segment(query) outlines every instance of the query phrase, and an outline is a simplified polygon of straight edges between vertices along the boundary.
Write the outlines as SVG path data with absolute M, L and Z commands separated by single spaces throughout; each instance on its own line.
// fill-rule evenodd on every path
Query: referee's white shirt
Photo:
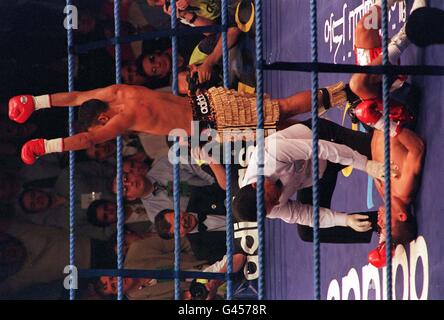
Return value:
M 303 124 L 296 124 L 265 138 L 264 161 L 264 176 L 276 181 L 279 179 L 283 185 L 283 190 L 278 204 L 266 217 L 274 219 L 279 218 L 288 223 L 295 223 L 312 226 L 313 222 L 313 207 L 291 199 L 298 190 L 312 186 L 312 131 Z M 358 170 L 365 170 L 368 158 L 355 151 L 347 146 L 319 139 L 319 174 L 321 179 L 327 166 L 327 161 L 347 165 L 351 165 Z M 325 228 L 336 226 L 346 226 L 346 214 L 338 212 L 325 208 L 320 208 L 320 227 Z M 241 187 L 257 181 L 257 147 L 249 162 Z

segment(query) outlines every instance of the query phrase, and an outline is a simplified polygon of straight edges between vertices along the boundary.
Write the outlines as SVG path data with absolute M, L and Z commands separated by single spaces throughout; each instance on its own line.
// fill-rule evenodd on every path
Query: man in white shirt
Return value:
M 273 219 L 279 218 L 288 223 L 312 226 L 313 207 L 309 204 L 304 204 L 294 199 L 296 191 L 312 186 L 311 156 L 312 152 L 312 138 L 311 131 L 307 125 L 302 123 L 293 125 L 266 138 L 264 151 L 265 203 L 266 217 Z M 375 178 L 383 179 L 383 164 L 367 159 L 370 158 L 357 152 L 348 146 L 330 141 L 343 143 L 349 129 L 341 127 L 329 121 L 321 119 L 319 128 L 321 137 L 329 140 L 319 140 L 319 165 L 321 182 L 324 175 L 332 170 L 338 172 L 339 170 L 328 164 L 340 164 L 346 166 L 352 165 L 355 169 L 363 171 Z M 238 221 L 256 221 L 256 193 L 257 169 L 257 150 L 256 149 L 250 160 L 241 188 L 234 198 L 233 205 L 233 214 Z M 327 228 L 339 226 L 350 227 L 356 231 L 363 232 L 371 230 L 372 226 L 367 215 L 355 214 L 349 215 L 326 208 L 320 207 L 320 228 Z M 348 145 L 361 143 L 357 137 L 367 139 L 364 134 L 360 136 L 353 132 L 353 141 L 349 141 Z M 392 174 L 396 173 L 392 166 Z M 335 189 L 333 184 L 330 189 Z
M 131 201 L 140 199 L 143 204 L 148 215 L 149 221 L 154 222 L 155 216 L 162 210 L 173 207 L 173 201 L 168 192 L 168 184 L 173 180 L 172 173 L 173 171 L 172 166 L 167 157 L 162 157 L 155 162 L 146 176 L 132 173 L 123 173 L 123 190 L 125 199 Z M 198 165 L 181 164 L 180 180 L 190 185 L 199 186 L 208 186 L 214 184 L 215 180 L 211 175 L 206 173 Z M 185 210 L 188 200 L 182 193 L 181 200 L 181 208 Z M 113 180 L 113 192 L 116 193 L 116 179 Z

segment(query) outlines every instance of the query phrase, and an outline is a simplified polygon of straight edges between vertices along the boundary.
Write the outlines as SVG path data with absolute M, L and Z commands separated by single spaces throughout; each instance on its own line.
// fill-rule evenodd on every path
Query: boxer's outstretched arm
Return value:
M 92 99 L 96 99 L 101 100 L 105 102 L 111 102 L 117 100 L 117 94 L 120 90 L 124 90 L 126 86 L 124 85 L 112 85 L 107 87 L 86 91 L 78 91 L 59 93 L 51 94 L 50 96 L 51 106 L 56 107 L 79 106 L 85 102 Z
M 125 115 L 119 114 L 110 119 L 104 126 L 100 126 L 96 129 L 92 129 L 87 132 L 83 132 L 66 138 L 63 141 L 63 151 L 68 151 L 81 150 L 86 149 L 98 144 L 114 139 L 118 136 L 125 133 L 131 127 L 132 123 L 131 119 Z
M 113 139 L 129 130 L 132 126 L 133 121 L 132 118 L 126 115 L 119 114 L 115 116 L 104 125 L 100 125 L 90 129 L 88 132 L 83 132 L 63 139 L 61 138 L 48 140 L 44 139 L 34 139 L 27 142 L 23 145 L 21 152 L 21 158 L 26 164 L 31 165 L 41 156 L 47 154 L 57 152 L 82 150 L 103 142 Z
M 127 92 L 133 92 L 136 90 L 127 85 L 114 85 L 104 88 L 81 92 L 79 91 L 43 95 L 39 96 L 25 95 L 21 95 L 13 97 L 9 100 L 8 107 L 8 114 L 10 119 L 19 123 L 25 123 L 34 111 L 42 109 L 54 107 L 78 106 L 91 99 L 98 99 L 108 103 L 112 102 L 123 103 L 128 96 Z

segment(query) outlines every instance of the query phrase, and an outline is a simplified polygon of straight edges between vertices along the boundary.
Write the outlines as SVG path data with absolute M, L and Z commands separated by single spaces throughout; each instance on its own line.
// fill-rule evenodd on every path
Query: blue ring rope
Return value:
M 75 152 L 70 150 L 69 155 L 69 263 L 71 266 L 75 266 Z M 75 65 L 74 54 L 70 50 L 73 45 L 73 31 L 71 26 L 67 26 L 67 35 L 68 57 L 68 91 L 71 92 L 74 90 L 74 71 Z M 69 136 L 75 135 L 74 126 L 74 111 L 73 107 L 69 107 Z M 75 289 L 71 287 L 69 291 L 70 300 L 75 300 Z M 65 5 L 71 6 L 73 1 L 67 0 Z
M 227 300 L 232 300 L 233 298 L 234 286 L 232 277 L 233 269 L 233 255 L 234 251 L 233 238 L 234 231 L 233 230 L 232 205 L 232 196 L 231 183 L 232 179 L 231 170 L 231 146 L 230 142 L 225 142 L 224 145 L 225 169 L 226 175 L 226 228 L 227 268 L 226 278 L 227 284 Z
M 232 196 L 231 183 L 232 179 L 231 174 L 231 144 L 225 141 L 224 146 L 225 163 L 226 183 L 226 226 L 227 270 L 226 276 L 227 286 L 227 294 L 226 299 L 231 301 L 233 297 L 234 287 L 232 277 L 230 276 L 233 272 L 233 251 L 234 253 L 232 238 L 233 240 L 233 228 L 232 209 L 231 202 Z M 228 19 L 227 14 L 228 8 L 228 4 L 227 0 L 222 0 L 221 5 L 222 38 L 223 75 L 224 88 L 229 88 L 229 59 L 227 29 L 227 23 Z
M 385 224 L 386 228 L 386 264 L 387 286 L 387 300 L 392 300 L 392 268 L 391 249 L 392 245 L 391 224 L 391 194 L 390 171 L 390 129 L 389 106 L 390 84 L 388 75 L 384 74 L 383 77 L 383 106 L 384 128 L 384 156 L 385 178 L 385 212 L 386 220 Z M 388 7 L 387 0 L 382 0 L 382 37 L 383 59 L 383 66 L 389 65 L 388 46 Z
M 173 165 L 173 189 L 174 211 L 175 215 L 174 224 L 174 239 L 175 241 L 174 258 L 175 256 L 174 263 L 175 295 L 175 300 L 180 300 L 180 246 L 181 248 L 180 241 L 180 167 L 178 162 L 179 160 L 179 143 L 178 138 L 175 138 L 174 146 L 173 147 L 175 158 L 175 162 Z
M 256 35 L 256 57 L 257 61 L 256 74 L 256 79 L 257 83 L 256 88 L 257 128 L 256 140 L 258 153 L 258 165 L 256 197 L 257 209 L 258 235 L 259 240 L 258 251 L 258 263 L 259 267 L 258 288 L 258 299 L 263 301 L 266 297 L 265 282 L 265 218 L 264 195 L 264 144 L 264 129 L 263 94 L 264 94 L 262 62 L 263 60 L 263 43 L 262 20 L 262 0 L 255 0 L 255 9 L 256 15 L 255 19 Z
M 122 137 L 118 135 L 116 142 L 117 156 L 116 154 L 117 162 L 116 167 L 117 171 L 116 175 L 117 195 L 116 193 L 117 209 L 117 266 L 118 270 L 123 270 L 124 266 L 124 255 L 123 251 L 124 245 L 124 223 L 125 217 L 123 203 L 123 181 L 122 177 L 123 173 L 122 168 Z M 114 13 L 115 35 L 116 42 L 115 45 L 115 70 L 116 84 L 121 84 L 121 46 L 118 40 L 120 37 L 120 0 L 114 0 Z M 123 297 L 123 279 L 120 275 L 118 278 L 117 299 L 122 301 Z
M 180 242 L 180 176 L 179 153 L 179 138 L 175 136 L 174 149 L 175 153 L 173 168 L 173 189 L 174 211 L 175 216 L 174 223 L 174 231 L 175 249 L 174 254 L 175 286 L 174 284 L 175 292 L 175 300 L 181 300 L 180 285 Z M 178 95 L 178 48 L 177 35 L 173 34 L 171 39 L 172 49 L 172 89 L 174 95 Z M 176 4 L 176 0 L 171 0 L 171 12 L 173 13 L 171 16 L 171 30 L 177 30 Z
M 318 134 L 318 100 L 317 96 L 319 84 L 318 81 L 318 72 L 314 70 L 311 74 L 312 82 L 311 94 L 312 112 L 312 146 L 313 150 L 312 157 L 312 164 L 313 186 L 312 190 L 313 194 L 313 245 L 314 291 L 314 300 L 320 300 L 320 250 L 319 227 L 319 156 L 318 143 L 319 139 Z M 311 55 L 312 63 L 316 64 L 318 60 L 317 29 L 317 0 L 310 0 L 311 34 Z
M 227 14 L 228 8 L 228 4 L 227 0 L 222 0 L 221 3 L 221 11 L 222 33 L 222 43 L 223 71 L 223 77 L 224 87 L 227 88 L 229 87 L 229 81 L 230 83 L 229 74 L 229 64 L 228 43 L 228 39 L 227 35 L 228 29 L 227 24 L 228 26 L 228 16 L 227 18 L 228 12 Z

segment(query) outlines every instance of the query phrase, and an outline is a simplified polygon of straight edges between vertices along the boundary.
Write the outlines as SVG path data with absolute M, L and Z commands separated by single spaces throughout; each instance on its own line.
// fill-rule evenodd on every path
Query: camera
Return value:
M 204 284 L 208 283 L 208 280 L 204 279 L 193 279 L 193 281 L 191 282 L 189 290 L 192 298 L 192 300 L 205 300 L 208 296 L 209 292 Z

